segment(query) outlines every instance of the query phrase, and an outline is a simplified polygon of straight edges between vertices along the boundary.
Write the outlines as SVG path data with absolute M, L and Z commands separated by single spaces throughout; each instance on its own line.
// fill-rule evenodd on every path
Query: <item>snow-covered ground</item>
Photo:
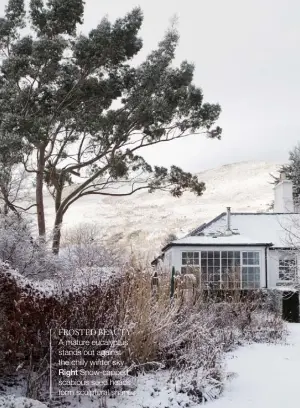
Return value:
M 6 397 L 1 397 L 0 395 L 0 408 L 47 408 L 47 406 L 46 405 L 34 400 L 21 397 L 16 397 L 12 396 Z
M 84 197 L 72 205 L 66 214 L 64 220 L 64 228 L 70 228 L 82 223 L 98 224 L 103 233 L 104 237 L 127 247 L 140 250 L 152 256 L 160 250 L 162 242 L 168 234 L 174 233 L 181 237 L 204 222 L 208 221 L 225 210 L 227 206 L 231 206 L 233 212 L 248 212 L 265 211 L 273 199 L 273 188 L 271 174 L 276 174 L 280 164 L 265 162 L 240 162 L 205 171 L 198 174 L 198 178 L 206 183 L 206 190 L 202 196 L 198 197 L 191 193 L 185 193 L 181 198 L 175 198 L 164 192 L 156 192 L 151 194 L 143 191 L 128 197 L 90 196 Z M 46 219 L 48 228 L 52 228 L 54 216 L 53 198 L 45 192 Z
M 209 408 L 291 408 L 299 405 L 299 397 L 300 343 L 300 324 L 288 324 L 289 335 L 285 344 L 253 344 L 241 347 L 227 355 L 226 360 L 227 371 L 231 379 L 226 382 L 223 396 L 216 400 L 205 404 Z M 155 378 L 147 377 L 141 382 L 136 398 L 110 405 L 109 407 L 127 408 L 132 407 L 140 408 L 147 407 L 152 408 L 161 407 L 176 408 L 181 406 L 187 406 L 199 408 L 204 405 L 194 405 L 190 402 L 186 405 L 187 399 L 186 394 L 178 394 L 170 384 L 166 387 L 167 382 L 163 378 L 159 383 L 159 376 Z
M 230 379 L 226 381 L 223 395 L 218 399 L 204 404 L 209 408 L 292 408 L 299 405 L 299 386 L 300 350 L 300 324 L 287 324 L 289 334 L 285 343 L 279 344 L 253 344 L 241 347 L 226 355 L 227 371 Z M 139 377 L 136 395 L 108 400 L 108 408 L 171 408 L 188 407 L 199 408 L 204 406 L 192 403 L 186 394 L 178 393 L 178 382 L 169 381 L 171 374 L 164 371 Z M 98 408 L 100 403 L 83 400 L 79 403 L 72 403 L 72 407 Z M 10 408 L 10 405 L 4 405 L 4 397 L 0 401 L 0 407 Z
M 245 347 L 240 348 L 228 356 L 227 367 L 230 372 L 237 373 L 234 377 L 226 386 L 223 397 L 207 405 L 210 408 L 281 408 L 291 408 L 295 406 L 299 406 L 299 390 L 300 382 L 299 378 L 300 362 L 300 324 L 288 324 L 288 328 L 290 333 L 286 345 L 260 344 L 255 344 Z

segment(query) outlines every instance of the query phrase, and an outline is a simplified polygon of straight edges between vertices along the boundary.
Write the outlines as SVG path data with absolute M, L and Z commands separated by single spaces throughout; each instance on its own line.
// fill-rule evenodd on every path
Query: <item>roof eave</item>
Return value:
M 253 246 L 272 247 L 274 243 L 180 243 L 172 242 L 174 243 L 170 243 L 162 249 L 163 252 L 170 248 L 170 247 L 181 246 L 186 246 L 209 247 L 232 246 L 241 247 L 245 246 L 246 247 Z
M 299 248 L 298 247 L 294 247 L 280 246 L 274 246 L 271 248 L 269 249 L 276 250 L 288 250 L 292 251 L 299 250 Z

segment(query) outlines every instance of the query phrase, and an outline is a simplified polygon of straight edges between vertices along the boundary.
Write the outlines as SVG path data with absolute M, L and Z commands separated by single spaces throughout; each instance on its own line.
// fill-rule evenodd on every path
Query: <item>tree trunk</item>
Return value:
M 61 226 L 63 219 L 63 214 L 59 212 L 56 215 L 53 234 L 52 248 L 52 252 L 57 255 L 58 255 L 60 247 L 61 235 Z
M 61 237 L 61 226 L 63 219 L 63 213 L 60 207 L 61 205 L 63 188 L 64 182 L 63 184 L 63 180 L 61 177 L 57 186 L 55 200 L 55 209 L 56 215 L 53 234 L 52 248 L 52 252 L 55 254 L 59 253 Z
M 44 239 L 46 233 L 45 216 L 44 209 L 43 186 L 44 180 L 45 158 L 45 147 L 43 144 L 39 149 L 38 153 L 37 162 L 36 188 L 36 193 L 37 215 L 37 219 L 38 225 L 39 237 Z

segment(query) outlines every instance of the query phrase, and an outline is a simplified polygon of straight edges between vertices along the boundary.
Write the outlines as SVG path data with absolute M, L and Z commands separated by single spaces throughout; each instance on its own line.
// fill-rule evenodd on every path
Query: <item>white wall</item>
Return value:
M 172 249 L 172 247 L 170 248 L 166 251 L 165 250 L 164 265 L 165 267 L 171 270 L 173 265 L 172 254 L 173 247 Z
M 267 260 L 268 266 L 268 288 L 275 288 L 279 277 L 279 252 L 275 250 L 268 250 L 268 262 Z
M 266 287 L 265 270 L 265 248 L 263 247 L 252 246 L 242 247 L 226 246 L 222 247 L 218 246 L 214 247 L 210 246 L 209 247 L 201 246 L 175 246 L 168 249 L 169 255 L 168 255 L 170 271 L 173 265 L 176 271 L 180 272 L 182 264 L 181 265 L 182 256 L 182 252 L 213 251 L 260 251 L 260 271 L 261 275 L 260 277 L 261 287 Z

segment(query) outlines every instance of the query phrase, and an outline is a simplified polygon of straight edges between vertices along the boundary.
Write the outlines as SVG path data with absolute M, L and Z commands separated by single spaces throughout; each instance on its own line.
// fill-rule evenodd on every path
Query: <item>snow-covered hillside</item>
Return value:
M 81 223 L 87 223 L 98 224 L 101 228 L 105 237 L 129 248 L 140 249 L 151 256 L 159 251 L 162 242 L 169 233 L 174 233 L 180 236 L 185 234 L 202 223 L 209 220 L 225 210 L 226 206 L 231 206 L 233 211 L 265 211 L 273 198 L 273 194 L 270 173 L 275 174 L 279 168 L 279 164 L 264 162 L 240 162 L 205 171 L 198 174 L 200 180 L 205 181 L 207 188 L 203 196 L 199 197 L 187 192 L 180 198 L 174 198 L 167 193 L 157 192 L 150 194 L 144 191 L 128 197 L 88 196 L 73 204 L 66 214 L 64 222 L 64 228 L 68 228 Z M 48 227 L 51 228 L 54 217 L 52 198 L 46 194 L 46 214 Z

